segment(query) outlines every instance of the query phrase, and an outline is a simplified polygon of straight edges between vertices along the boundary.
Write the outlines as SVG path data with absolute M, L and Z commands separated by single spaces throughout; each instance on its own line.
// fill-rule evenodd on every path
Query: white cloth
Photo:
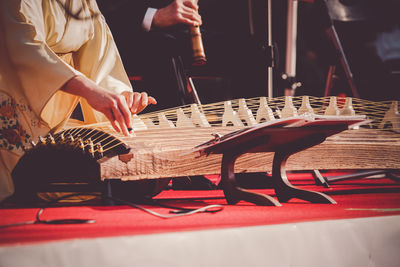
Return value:
M 0 162 L 0 201 L 12 194 L 14 189 L 11 178 L 11 172 L 23 154 L 22 147 L 27 145 L 31 140 L 37 140 L 39 135 L 45 135 L 50 131 L 61 127 L 68 118 L 79 100 L 77 96 L 70 95 L 59 90 L 61 86 L 75 75 L 85 75 L 104 88 L 118 93 L 132 90 L 129 80 L 126 74 L 112 36 L 94 0 L 90 1 L 76 0 L 70 1 L 70 8 L 73 12 L 82 9 L 80 16 L 89 17 L 95 14 L 100 14 L 88 20 L 76 20 L 67 15 L 64 9 L 57 1 L 41 0 L 0 0 Z M 92 122 L 105 119 L 103 115 L 93 110 L 85 109 L 84 114 L 91 118 Z M 72 67 L 59 56 L 71 53 L 74 67 Z

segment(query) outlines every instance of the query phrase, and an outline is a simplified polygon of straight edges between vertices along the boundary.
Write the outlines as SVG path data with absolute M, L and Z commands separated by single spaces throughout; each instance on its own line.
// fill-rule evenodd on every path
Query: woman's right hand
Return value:
M 68 81 L 61 89 L 66 92 L 85 98 L 91 107 L 98 111 L 103 113 L 111 123 L 114 129 L 118 132 L 122 132 L 125 136 L 129 136 L 129 132 L 133 127 L 131 117 L 131 109 L 132 103 L 128 104 L 126 96 L 122 94 L 118 94 L 110 92 L 99 86 L 85 76 L 75 76 Z M 139 107 L 143 109 L 145 107 Z

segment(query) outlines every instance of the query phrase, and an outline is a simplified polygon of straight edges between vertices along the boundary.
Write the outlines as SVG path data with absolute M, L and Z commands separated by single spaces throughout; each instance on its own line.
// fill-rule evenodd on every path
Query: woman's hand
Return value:
M 141 93 L 135 92 L 126 92 L 126 91 L 122 93 L 125 97 L 127 103 L 131 113 L 134 114 L 140 113 L 143 110 L 150 104 L 157 104 L 157 101 L 152 97 L 147 95 L 146 91 Z
M 91 107 L 98 111 L 103 113 L 111 123 L 113 127 L 117 132 L 121 132 L 126 136 L 128 136 L 133 127 L 131 117 L 132 113 L 137 113 L 143 110 L 147 105 L 152 103 L 155 104 L 156 102 L 154 98 L 148 97 L 146 93 L 137 93 L 125 92 L 122 94 L 118 94 L 110 92 L 99 86 L 85 76 L 75 76 L 68 81 L 61 89 L 66 92 L 85 98 Z

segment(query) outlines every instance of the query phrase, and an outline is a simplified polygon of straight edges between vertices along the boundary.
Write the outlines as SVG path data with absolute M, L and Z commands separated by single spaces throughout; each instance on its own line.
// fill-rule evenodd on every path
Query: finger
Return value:
M 112 113 L 113 112 L 104 112 L 105 115 L 110 122 L 112 126 L 116 131 L 116 132 L 120 133 L 121 131 L 117 124 L 115 123 L 115 119 Z
M 139 113 L 137 111 L 140 101 L 141 97 L 141 94 L 137 92 L 134 92 L 133 95 L 133 101 L 131 107 L 130 105 L 130 109 L 132 113 L 133 114 Z
M 148 105 L 148 94 L 146 92 L 142 92 L 141 95 L 141 106 L 145 106 L 144 107 Z
M 112 121 L 110 120 L 112 127 L 117 131 L 115 132 L 121 133 L 121 131 L 117 124 L 116 125 L 115 121 Z
M 196 27 L 201 25 L 202 24 L 198 22 L 191 19 L 185 18 L 181 18 L 179 21 L 179 23 L 185 24 L 187 25 Z
M 192 12 L 185 12 L 187 11 L 183 12 L 178 17 L 179 20 L 180 18 L 180 22 L 191 25 L 196 26 L 198 26 L 202 24 L 201 16 L 199 14 Z
M 133 94 L 134 96 L 133 92 L 127 92 L 129 93 L 125 94 L 124 95 L 126 99 L 127 104 L 129 108 L 132 106 L 133 102 Z
M 146 105 L 142 105 L 139 109 L 138 107 L 137 113 L 139 113 L 145 109 L 148 105 L 153 104 L 157 104 L 157 102 L 155 98 L 150 96 L 148 96 L 147 99 L 147 103 Z M 147 93 L 146 94 L 147 96 Z
M 125 97 L 124 96 L 120 96 L 118 104 L 118 107 L 122 114 L 124 118 L 127 128 L 132 129 L 133 127 L 131 117 L 131 113 Z M 129 129 L 128 132 L 130 132 Z
M 155 98 L 150 96 L 149 95 L 148 100 L 149 104 L 157 104 L 157 102 Z
M 145 109 L 146 106 L 147 108 L 149 98 L 146 92 L 142 92 L 141 95 L 141 99 L 140 104 L 137 108 L 137 113 L 139 113 L 144 109 Z
M 191 24 L 193 24 L 193 26 L 198 26 L 202 25 L 202 20 L 200 16 L 195 14 L 188 14 L 185 16 L 181 16 L 185 19 L 187 19 L 191 21 Z
M 200 14 L 197 12 L 198 11 L 187 7 L 183 7 L 179 12 L 181 14 L 185 16 L 189 16 L 195 18 L 199 20 L 201 20 L 201 18 Z
M 189 12 L 198 14 L 198 11 L 196 7 L 188 6 L 184 5 L 182 6 L 177 9 L 179 13 L 185 12 Z
M 112 109 L 113 114 L 115 118 L 115 119 L 119 125 L 120 128 L 122 132 L 125 136 L 129 136 L 128 129 L 126 128 L 128 128 L 125 121 L 124 117 L 121 112 L 118 106 L 113 106 Z
M 198 6 L 197 1 L 189 0 L 187 0 L 183 2 L 184 6 L 194 9 L 197 11 L 199 7 Z

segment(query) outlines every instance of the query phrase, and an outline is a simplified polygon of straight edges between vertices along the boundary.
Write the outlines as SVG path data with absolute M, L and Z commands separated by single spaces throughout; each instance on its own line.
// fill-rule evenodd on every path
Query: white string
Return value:
M 182 154 L 178 152 L 174 154 L 169 151 L 163 150 L 162 136 L 173 135 L 178 131 L 186 131 L 189 137 L 196 132 L 196 129 L 172 128 L 170 129 L 159 129 L 137 130 L 136 132 L 142 136 L 148 134 L 149 138 L 148 142 L 151 142 L 158 138 L 160 146 L 155 156 L 153 152 L 152 161 L 167 162 L 169 166 L 163 163 L 163 169 L 167 170 L 173 167 L 173 162 L 181 160 L 184 154 L 185 160 L 198 158 L 198 154 L 193 154 L 191 158 L 188 158 L 189 154 L 187 153 Z M 105 152 L 123 143 L 130 143 L 130 138 L 136 139 L 133 137 L 128 138 L 115 132 L 108 121 L 89 125 L 85 125 L 75 129 L 69 129 L 65 132 L 75 136 L 81 135 L 81 138 L 85 138 L 95 131 L 90 128 L 95 128 L 105 133 L 101 134 L 96 134 L 94 140 L 91 141 L 95 144 L 101 142 L 101 138 L 105 139 L 110 138 L 107 144 L 104 144 Z M 356 115 L 366 115 L 371 121 L 369 126 L 377 130 L 381 131 L 378 127 L 381 121 L 391 104 L 391 101 L 386 101 L 376 102 L 353 98 L 352 105 L 355 111 Z M 214 131 L 215 127 L 221 125 L 224 108 L 224 102 L 218 102 L 216 103 L 201 105 L 201 109 L 212 126 L 210 130 L 210 141 L 213 137 L 211 135 Z M 149 117 L 155 124 L 158 120 L 158 113 L 163 112 L 167 118 L 176 124 L 178 108 L 181 108 L 188 117 L 191 112 L 190 104 L 182 107 L 168 109 L 157 112 L 147 113 L 137 116 L 143 120 Z M 330 97 L 315 97 L 309 96 L 310 104 L 316 114 L 323 114 L 329 103 Z M 278 97 L 267 100 L 269 107 L 274 110 L 282 110 L 285 105 L 285 97 Z M 246 100 L 247 107 L 255 114 L 259 107 L 260 97 L 252 98 Z M 292 97 L 294 107 L 298 109 L 302 103 L 302 96 Z M 239 99 L 231 100 L 233 109 L 237 110 L 239 106 Z M 339 109 L 344 103 L 344 98 L 338 98 L 338 103 Z M 135 161 L 139 164 L 148 162 L 148 160 L 142 160 L 136 157 Z M 106 133 L 119 139 L 118 142 L 113 143 L 115 140 Z M 229 131 L 234 131 L 238 128 L 233 128 Z M 157 147 L 158 146 L 153 144 L 152 148 Z M 193 147 L 199 144 L 194 143 Z M 90 145 L 86 143 L 85 146 Z M 110 146 L 107 145 L 114 144 Z

